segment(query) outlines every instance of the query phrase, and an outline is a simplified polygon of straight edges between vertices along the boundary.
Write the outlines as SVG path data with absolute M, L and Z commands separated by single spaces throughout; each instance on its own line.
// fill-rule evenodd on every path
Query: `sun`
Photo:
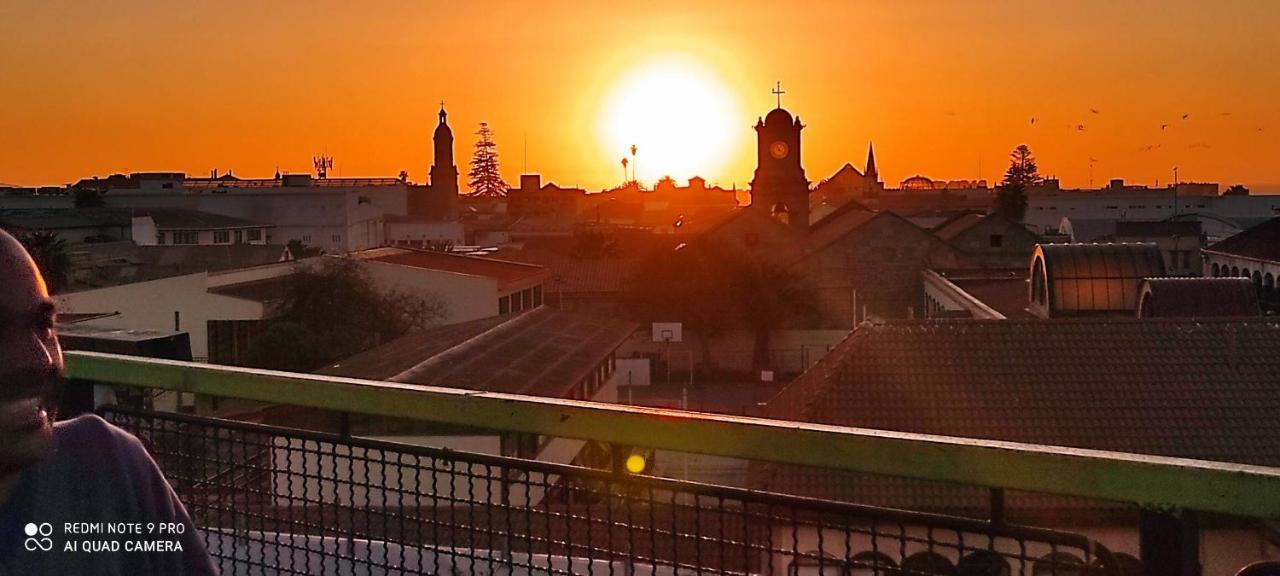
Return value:
M 605 152 L 615 158 L 617 174 L 622 177 L 621 159 L 625 157 L 631 162 L 631 145 L 637 146 L 634 161 L 635 177 L 642 182 L 652 183 L 664 175 L 681 180 L 697 175 L 714 181 L 724 170 L 729 162 L 733 146 L 742 136 L 744 128 L 739 104 L 726 82 L 701 62 L 685 57 L 664 57 L 651 59 L 624 72 L 606 96 L 597 122 L 600 144 Z

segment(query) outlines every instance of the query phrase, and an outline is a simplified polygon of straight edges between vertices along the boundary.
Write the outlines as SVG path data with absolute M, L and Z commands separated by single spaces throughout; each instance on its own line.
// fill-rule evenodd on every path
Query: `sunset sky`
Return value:
M 1029 143 L 1045 175 L 1058 175 L 1066 186 L 1087 186 L 1091 157 L 1095 185 L 1115 176 L 1141 183 L 1168 182 L 1176 165 L 1182 179 L 1274 187 L 1280 171 L 1280 1 L 1055 2 L 576 2 L 572 3 L 232 1 L 79 2 L 6 0 L 0 9 L 0 183 L 61 184 L 86 176 L 133 171 L 181 171 L 204 176 L 214 168 L 248 177 L 268 177 L 275 171 L 309 171 L 312 154 L 331 153 L 339 176 L 392 176 L 407 169 L 412 180 L 424 181 L 439 101 L 446 101 L 464 175 L 478 121 L 488 121 L 495 132 L 505 178 L 514 183 L 524 164 L 550 181 L 595 190 L 621 182 L 626 141 L 640 145 L 636 160 L 641 180 L 698 174 L 723 185 L 746 185 L 754 165 L 752 124 L 774 106 L 774 82 L 784 85 L 783 105 L 805 121 L 803 163 L 812 182 L 828 176 L 847 160 L 862 168 L 868 141 L 874 141 L 881 175 L 891 186 L 916 173 L 939 179 L 999 178 L 1011 147 Z

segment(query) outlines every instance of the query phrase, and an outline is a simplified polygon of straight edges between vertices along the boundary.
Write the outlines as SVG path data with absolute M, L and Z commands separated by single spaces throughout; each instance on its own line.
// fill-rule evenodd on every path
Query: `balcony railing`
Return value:
M 177 489 L 227 574 L 679 574 L 1131 574 L 1144 569 L 1080 535 L 1010 524 L 841 503 L 625 473 L 619 456 L 639 447 L 974 485 L 999 491 L 1011 489 L 1122 502 L 1157 511 L 1188 510 L 1255 519 L 1280 519 L 1280 470 L 1256 466 L 881 431 L 223 367 L 91 353 L 68 353 L 69 376 L 104 384 L 264 402 L 499 431 L 581 439 L 611 455 L 600 469 L 556 464 L 176 414 L 107 407 L 99 413 L 143 438 Z

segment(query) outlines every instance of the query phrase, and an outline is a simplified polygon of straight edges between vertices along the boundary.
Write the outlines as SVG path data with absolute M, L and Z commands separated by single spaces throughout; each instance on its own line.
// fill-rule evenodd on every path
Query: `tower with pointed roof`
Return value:
M 809 226 L 809 186 L 801 161 L 801 133 L 803 124 L 780 106 L 780 88 L 773 93 L 779 95 L 778 107 L 768 113 L 755 127 L 757 134 L 757 167 L 750 185 L 751 203 L 749 208 L 767 211 L 771 216 L 787 222 L 797 231 L 807 234 Z
M 447 114 L 442 101 L 439 113 L 439 122 L 433 135 L 434 149 L 433 165 L 430 169 L 430 187 L 435 194 L 449 194 L 454 196 L 458 195 L 458 171 L 453 159 L 453 137 L 451 129 L 447 123 Z
M 880 182 L 877 170 L 875 160 L 873 143 L 869 143 L 868 154 L 864 172 L 864 176 L 870 179 L 874 182 Z

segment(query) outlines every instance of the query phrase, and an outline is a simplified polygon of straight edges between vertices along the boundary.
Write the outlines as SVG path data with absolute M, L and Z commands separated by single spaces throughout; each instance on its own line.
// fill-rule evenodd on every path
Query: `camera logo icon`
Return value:
M 48 523 L 28 523 L 25 527 L 24 532 L 28 536 L 24 542 L 24 548 L 28 551 L 42 551 L 47 552 L 52 550 L 53 546 L 52 538 L 48 537 L 52 534 L 52 525 Z

